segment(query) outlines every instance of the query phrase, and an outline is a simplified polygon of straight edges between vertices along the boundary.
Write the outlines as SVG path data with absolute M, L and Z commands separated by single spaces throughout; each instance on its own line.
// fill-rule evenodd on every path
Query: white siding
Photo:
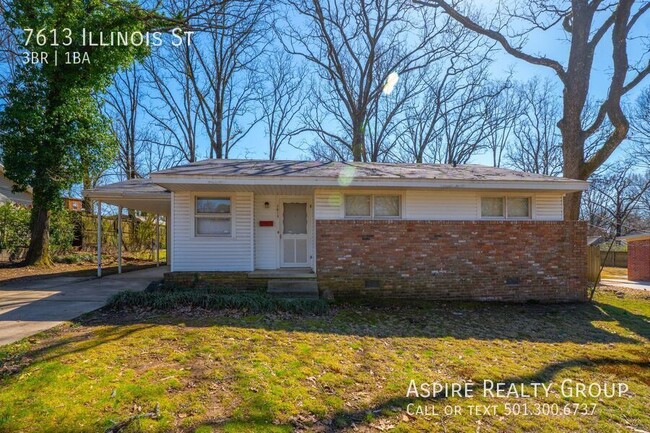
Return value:
M 189 192 L 174 193 L 172 216 L 174 234 L 172 242 L 173 250 L 173 271 L 253 271 L 253 193 L 239 192 L 226 194 L 232 197 L 233 225 L 233 237 L 194 237 L 194 195 Z
M 334 219 L 339 219 L 343 217 L 342 202 L 343 195 L 341 191 L 335 190 L 316 190 L 314 195 L 315 219 L 319 220 Z
M 412 189 L 406 191 L 404 201 L 404 218 L 412 220 L 472 220 L 476 219 L 478 214 L 477 199 L 477 193 L 473 191 L 440 191 Z
M 279 237 L 278 232 L 279 228 L 278 205 L 278 197 L 274 195 L 259 195 L 255 194 L 255 203 L 255 266 L 256 269 L 275 269 L 279 267 Z M 273 227 L 260 227 L 259 221 L 273 221 Z M 269 203 L 269 208 L 264 207 L 264 203 Z
M 32 201 L 31 194 L 27 192 L 12 193 L 13 182 L 8 179 L 0 172 L 0 203 L 3 203 L 9 201 L 17 203 L 23 205 L 31 205 Z
M 534 202 L 535 204 L 535 219 L 542 220 L 563 220 L 563 194 L 548 194 L 536 194 Z
M 563 219 L 563 193 L 559 192 L 532 193 L 528 194 L 519 191 L 511 194 L 500 191 L 492 192 L 464 190 L 444 190 L 422 189 L 392 190 L 368 190 L 350 189 L 344 190 L 320 189 L 315 191 L 315 216 L 317 220 L 344 218 L 343 201 L 344 193 L 400 194 L 402 198 L 403 219 L 414 220 L 480 220 L 480 196 L 485 195 L 507 195 L 520 196 L 524 195 L 532 197 L 532 219 L 550 221 Z

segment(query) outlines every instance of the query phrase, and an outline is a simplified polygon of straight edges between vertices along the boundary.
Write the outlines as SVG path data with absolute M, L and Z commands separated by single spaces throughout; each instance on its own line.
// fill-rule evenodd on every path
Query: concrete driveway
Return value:
M 102 307 L 110 296 L 124 290 L 140 291 L 146 288 L 150 282 L 162 279 L 163 273 L 168 271 L 168 267 L 158 267 L 107 276 L 102 278 L 58 276 L 29 281 L 14 280 L 0 286 L 0 345 L 8 344 L 50 328 L 89 312 Z
M 603 285 L 622 287 L 641 290 L 646 290 L 650 291 L 650 282 L 631 281 L 624 279 L 601 279 L 600 283 Z

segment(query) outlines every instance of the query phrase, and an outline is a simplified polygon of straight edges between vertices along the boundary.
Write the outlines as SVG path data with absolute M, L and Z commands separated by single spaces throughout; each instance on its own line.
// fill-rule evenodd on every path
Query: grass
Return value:
M 627 268 L 609 267 L 604 267 L 600 278 L 609 279 L 613 278 L 616 279 L 627 279 Z
M 535 431 L 544 432 L 587 431 L 610 432 L 650 430 L 650 294 L 624 289 L 597 292 L 594 304 L 532 305 L 438 303 L 391 307 L 337 306 L 328 315 L 246 314 L 236 310 L 205 311 L 194 309 L 172 313 L 103 310 L 32 338 L 0 348 L 0 432 L 70 432 L 101 431 L 117 422 L 160 405 L 161 419 L 139 419 L 126 431 L 235 432 L 341 431 Z M 472 398 L 453 397 L 424 400 L 405 396 L 410 380 L 451 383 L 489 379 L 527 386 L 532 382 L 560 384 L 564 380 L 605 383 L 626 382 L 630 392 L 616 398 L 562 397 L 558 393 L 527 399 L 484 397 L 477 391 Z M 506 403 L 563 405 L 574 403 L 597 404 L 594 415 L 505 415 Z M 410 404 L 422 404 L 443 410 L 446 405 L 458 405 L 465 410 L 463 415 L 410 416 L 407 410 Z M 498 415 L 468 415 L 470 404 L 497 405 Z

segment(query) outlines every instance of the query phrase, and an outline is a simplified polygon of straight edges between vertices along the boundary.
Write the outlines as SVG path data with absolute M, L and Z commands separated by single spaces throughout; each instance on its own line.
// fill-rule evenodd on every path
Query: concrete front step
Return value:
M 267 293 L 279 296 L 297 298 L 297 297 L 304 298 L 319 298 L 318 285 L 316 280 L 302 279 L 284 279 L 286 280 L 278 279 L 269 280 L 267 284 Z
M 308 279 L 316 279 L 316 274 L 311 269 L 305 268 L 299 268 L 295 269 L 291 268 L 290 269 L 268 270 L 258 270 L 248 273 L 248 277 L 252 279 L 275 279 L 286 280 L 301 279 L 299 280 Z

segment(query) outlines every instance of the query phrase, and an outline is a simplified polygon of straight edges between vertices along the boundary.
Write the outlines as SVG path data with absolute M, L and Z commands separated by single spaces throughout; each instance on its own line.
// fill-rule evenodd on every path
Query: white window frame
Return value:
M 514 220 L 525 221 L 534 219 L 534 195 L 528 194 L 483 194 L 479 196 L 478 207 L 478 215 L 481 220 Z M 482 216 L 482 200 L 485 198 L 502 198 L 504 201 L 504 215 L 496 217 L 490 216 Z M 508 198 L 527 198 L 529 203 L 529 215 L 525 217 L 510 217 L 508 211 Z
M 343 214 L 345 219 L 355 220 L 398 220 L 403 218 L 403 201 L 402 194 L 398 193 L 363 193 L 359 192 L 359 193 L 344 194 L 343 201 Z M 346 201 L 348 196 L 370 196 L 370 216 L 348 216 L 346 212 Z M 397 197 L 399 201 L 398 206 L 399 214 L 396 216 L 375 216 L 375 196 L 383 197 L 388 196 Z
M 233 196 L 225 194 L 195 194 L 192 201 L 193 205 L 193 233 L 195 238 L 234 238 L 234 233 L 234 200 Z M 230 233 L 200 234 L 197 231 L 198 224 L 197 223 L 197 218 L 205 218 L 230 219 Z M 220 213 L 199 213 L 197 209 L 198 201 L 200 199 L 228 199 L 230 202 L 230 214 Z

